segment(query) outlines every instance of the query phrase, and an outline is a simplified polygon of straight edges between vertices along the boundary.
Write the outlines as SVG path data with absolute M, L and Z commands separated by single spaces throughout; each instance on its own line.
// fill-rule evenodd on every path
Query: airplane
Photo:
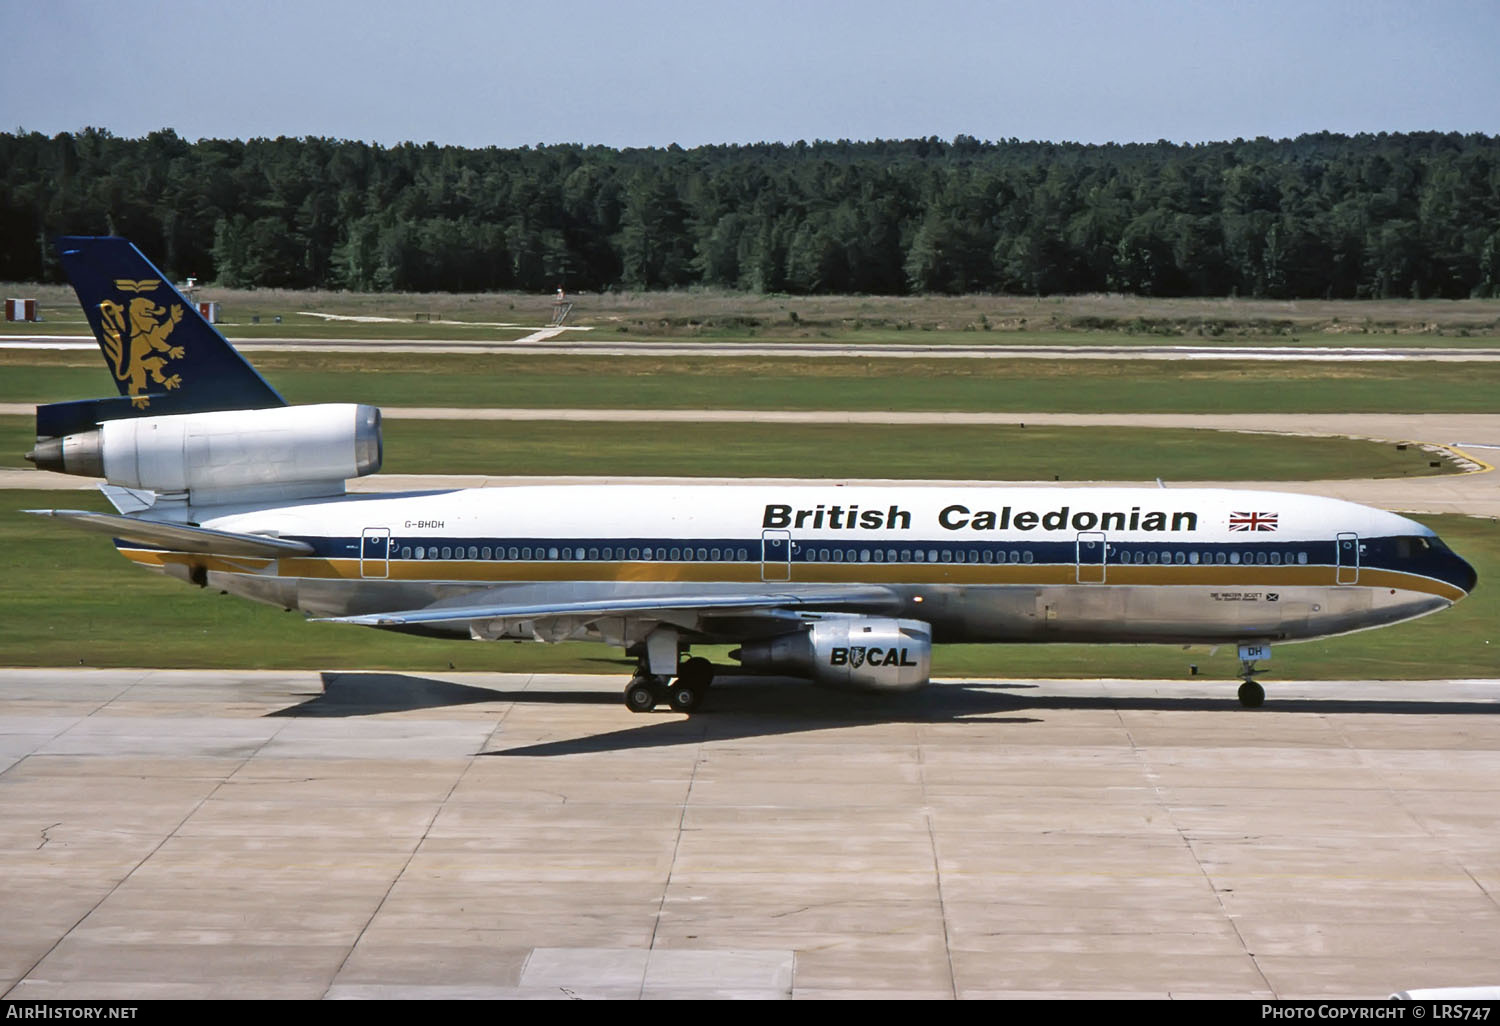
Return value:
M 622 698 L 632 712 L 699 710 L 718 669 L 692 646 L 732 645 L 738 671 L 799 677 L 824 685 L 879 692 L 913 690 L 929 683 L 933 644 L 1063 642 L 1238 646 L 1241 705 L 1260 707 L 1266 694 L 1255 677 L 1273 646 L 1394 624 L 1445 609 L 1474 590 L 1476 571 L 1425 526 L 1394 513 L 1328 498 L 1245 490 L 924 485 L 587 485 L 491 487 L 384 494 L 347 494 L 346 481 L 379 471 L 383 454 L 380 409 L 358 404 L 289 405 L 130 242 L 113 236 L 58 239 L 63 264 L 117 384 L 118 396 L 38 406 L 36 446 L 27 456 L 38 468 L 98 478 L 117 511 L 27 510 L 112 537 L 123 556 L 156 572 L 328 621 L 459 640 L 602 641 L 638 660 Z

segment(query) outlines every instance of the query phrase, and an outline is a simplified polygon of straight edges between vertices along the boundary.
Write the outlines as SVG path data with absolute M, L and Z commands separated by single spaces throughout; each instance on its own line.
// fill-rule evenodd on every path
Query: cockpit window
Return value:
M 1397 559 L 1406 560 L 1422 556 L 1431 549 L 1442 549 L 1442 544 L 1435 538 L 1428 538 L 1420 536 L 1404 536 L 1395 539 Z

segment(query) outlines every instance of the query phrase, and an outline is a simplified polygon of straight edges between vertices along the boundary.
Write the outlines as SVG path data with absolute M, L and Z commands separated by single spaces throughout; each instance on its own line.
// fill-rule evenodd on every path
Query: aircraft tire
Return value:
M 1240 704 L 1246 708 L 1258 708 L 1263 705 L 1265 698 L 1264 687 L 1253 681 L 1246 681 L 1241 684 L 1238 694 Z
M 685 661 L 680 668 L 678 680 L 680 685 L 686 685 L 699 690 L 705 690 L 711 685 L 714 674 L 713 667 L 708 659 L 700 657 L 694 657 Z
M 624 701 L 627 708 L 636 713 L 647 713 L 654 710 L 658 701 L 657 689 L 649 678 L 636 677 L 632 679 L 624 692 Z
M 668 693 L 668 702 L 673 711 L 684 713 L 691 713 L 700 708 L 703 700 L 703 690 L 679 678 L 672 686 Z

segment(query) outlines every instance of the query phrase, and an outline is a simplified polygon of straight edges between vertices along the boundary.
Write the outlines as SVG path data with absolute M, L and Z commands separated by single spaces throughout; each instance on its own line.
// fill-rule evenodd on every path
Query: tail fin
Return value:
M 38 436 L 63 436 L 108 420 L 139 416 L 279 407 L 287 403 L 128 240 L 111 237 L 63 237 L 57 240 L 60 257 L 119 391 L 119 398 L 38 406 Z

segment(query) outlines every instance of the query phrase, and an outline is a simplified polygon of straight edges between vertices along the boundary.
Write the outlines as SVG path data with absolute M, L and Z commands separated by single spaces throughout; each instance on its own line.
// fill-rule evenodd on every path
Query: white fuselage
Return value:
M 197 522 L 217 530 L 274 535 L 310 542 L 314 554 L 277 560 L 211 559 L 125 546 L 133 559 L 167 568 L 195 560 L 217 587 L 323 617 L 415 608 L 481 594 L 506 603 L 556 599 L 592 601 L 623 596 L 732 593 L 772 586 L 783 592 L 856 585 L 880 585 L 891 597 L 879 612 L 929 622 L 935 641 L 1130 641 L 1219 643 L 1252 640 L 1299 640 L 1386 624 L 1444 608 L 1466 593 L 1445 560 L 1461 563 L 1424 526 L 1394 514 L 1337 500 L 1280 493 L 1198 489 L 1038 488 L 902 485 L 886 486 L 527 486 L 311 500 L 272 508 L 201 510 Z M 628 626 L 575 620 L 544 632 L 529 622 L 518 636 L 631 642 Z M 432 632 L 471 635 L 470 625 L 447 623 Z M 703 630 L 705 640 L 740 640 Z

